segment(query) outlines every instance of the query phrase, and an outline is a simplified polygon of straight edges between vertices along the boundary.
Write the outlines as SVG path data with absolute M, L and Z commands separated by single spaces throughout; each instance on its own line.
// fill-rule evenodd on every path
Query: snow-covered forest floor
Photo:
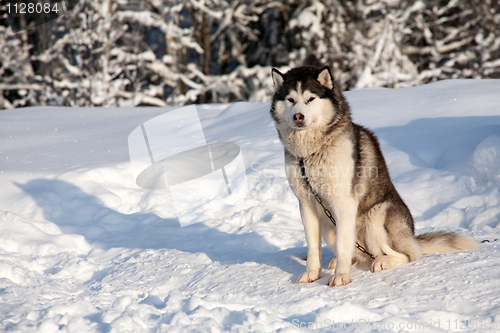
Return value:
M 325 269 L 322 279 L 307 285 L 292 284 L 304 269 L 306 248 L 297 202 L 287 183 L 284 171 L 283 150 L 268 112 L 270 103 L 240 103 L 223 105 L 196 105 L 208 141 L 224 141 L 239 144 L 245 161 L 249 194 L 232 208 L 210 221 L 180 227 L 170 195 L 166 190 L 145 190 L 136 186 L 131 172 L 127 139 L 132 130 L 149 119 L 167 112 L 169 108 L 69 108 L 41 107 L 0 111 L 0 330 L 11 332 L 297 332 L 308 331 L 379 332 L 418 331 L 433 332 L 456 331 L 497 332 L 500 328 L 500 242 L 485 243 L 475 251 L 436 255 L 377 274 L 354 268 L 351 285 L 334 289 L 325 285 L 332 272 Z M 415 217 L 417 233 L 435 230 L 456 230 L 480 240 L 500 238 L 500 80 L 449 80 L 411 88 L 394 89 L 364 89 L 346 93 L 355 121 L 374 130 L 379 137 L 394 183 Z M 327 265 L 333 254 L 324 246 L 323 265 Z

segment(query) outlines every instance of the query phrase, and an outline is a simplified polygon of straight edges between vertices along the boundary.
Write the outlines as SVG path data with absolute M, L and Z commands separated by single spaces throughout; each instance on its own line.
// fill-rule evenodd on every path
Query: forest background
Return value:
M 33 27 L 25 20 L 25 31 L 13 33 L 4 9 L 0 16 L 0 109 L 39 105 L 88 106 L 177 106 L 195 103 L 225 103 L 239 101 L 261 102 L 270 100 L 273 92 L 270 70 L 273 66 L 283 70 L 303 64 L 331 66 L 334 75 L 343 90 L 371 87 L 408 87 L 444 79 L 469 78 L 500 78 L 500 0 L 420 1 L 388 0 L 381 1 L 313 0 L 286 0 L 280 1 L 258 0 L 80 0 L 71 11 L 55 20 Z

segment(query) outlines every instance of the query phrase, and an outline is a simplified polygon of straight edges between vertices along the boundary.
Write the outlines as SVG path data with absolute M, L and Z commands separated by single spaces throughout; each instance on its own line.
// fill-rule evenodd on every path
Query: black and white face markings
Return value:
M 284 74 L 275 69 L 272 70 L 272 76 L 276 89 L 271 113 L 276 122 L 286 121 L 290 127 L 296 130 L 304 130 L 321 124 L 324 125 L 333 119 L 335 112 L 335 95 L 333 89 L 333 80 L 328 67 L 320 69 L 313 67 L 303 67 L 293 69 Z

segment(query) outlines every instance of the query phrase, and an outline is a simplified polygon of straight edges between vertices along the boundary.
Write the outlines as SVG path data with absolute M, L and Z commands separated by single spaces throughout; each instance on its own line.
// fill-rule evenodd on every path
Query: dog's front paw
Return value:
M 328 285 L 334 287 L 338 287 L 343 286 L 351 282 L 353 282 L 352 281 L 349 274 L 336 274 L 332 276 L 331 276 L 329 280 Z
M 295 284 L 309 283 L 318 280 L 320 277 L 320 270 L 315 270 L 313 271 L 307 271 L 301 274 L 297 280 Z

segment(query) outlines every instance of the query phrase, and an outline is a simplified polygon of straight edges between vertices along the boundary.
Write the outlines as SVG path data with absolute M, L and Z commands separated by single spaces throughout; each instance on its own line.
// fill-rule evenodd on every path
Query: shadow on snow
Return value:
M 89 244 L 96 248 L 108 249 L 121 247 L 135 249 L 174 249 L 190 253 L 205 253 L 213 261 L 228 265 L 249 262 L 254 262 L 277 267 L 294 275 L 291 279 L 296 279 L 305 268 L 292 258 L 293 254 L 305 252 L 305 248 L 299 249 L 295 248 L 280 251 L 277 247 L 270 244 L 260 235 L 256 233 L 234 234 L 225 233 L 209 227 L 202 223 L 181 227 L 177 218 L 165 219 L 151 213 L 142 213 L 124 214 L 107 207 L 96 197 L 86 193 L 76 186 L 61 180 L 47 179 L 36 179 L 24 184 L 14 183 L 21 189 L 35 200 L 38 206 L 42 208 L 46 219 L 58 225 L 62 232 L 69 234 L 79 234 L 84 236 Z

